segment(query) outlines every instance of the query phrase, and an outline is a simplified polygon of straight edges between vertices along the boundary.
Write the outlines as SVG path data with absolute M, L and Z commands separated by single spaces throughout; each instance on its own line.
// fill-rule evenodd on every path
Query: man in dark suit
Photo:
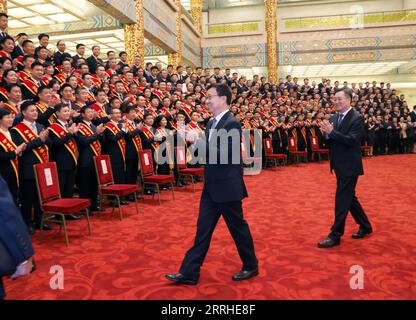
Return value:
M 88 63 L 89 69 L 91 74 L 95 74 L 97 69 L 98 64 L 99 65 L 103 65 L 104 67 L 104 63 L 103 61 L 100 57 L 100 47 L 97 45 L 96 45 L 92 47 L 92 51 L 93 55 L 86 59 L 87 65 Z
M 362 155 L 360 146 L 362 138 L 365 133 L 364 119 L 355 111 L 351 108 L 352 92 L 348 89 L 342 89 L 336 93 L 335 98 L 336 109 L 338 113 L 332 119 L 332 124 L 326 120 L 321 126 L 330 144 L 330 157 L 331 173 L 334 169 L 337 179 L 337 185 L 335 209 L 335 222 L 328 237 L 324 240 L 318 243 L 318 248 L 330 248 L 340 244 L 340 240 L 344 233 L 346 219 L 349 211 L 360 228 L 357 233 L 351 236 L 356 239 L 362 238 L 372 233 L 372 227 L 362 207 L 355 194 L 355 190 L 359 176 L 363 174 Z
M 49 151 L 48 146 L 52 145 L 49 136 L 49 131 L 36 122 L 38 114 L 34 101 L 28 100 L 21 105 L 21 111 L 25 119 L 11 129 L 11 136 L 13 141 L 16 145 L 27 144 L 26 150 L 23 152 L 19 162 L 19 173 L 21 201 L 22 207 L 21 206 L 22 215 L 28 227 L 31 234 L 33 234 L 35 228 L 40 229 L 41 224 L 42 212 L 39 201 L 37 191 L 33 166 L 39 163 L 44 163 L 49 161 Z M 34 226 L 32 219 L 32 210 L 33 206 L 35 213 Z M 51 227 L 46 224 L 43 227 L 44 230 L 51 230 Z
M 95 126 L 92 122 L 94 118 L 94 111 L 91 106 L 85 106 L 80 110 L 82 119 L 79 125 L 79 130 L 76 139 L 79 152 L 77 178 L 77 182 L 79 189 L 79 197 L 85 199 L 90 199 L 91 203 L 90 210 L 100 212 L 104 210 L 98 206 L 97 196 L 98 192 L 98 184 L 94 164 L 94 156 L 98 156 L 101 155 L 101 148 L 102 136 L 105 129 L 104 124 L 102 124 Z
M 57 117 L 56 122 L 49 126 L 49 136 L 52 142 L 50 158 L 57 164 L 58 173 L 61 196 L 64 198 L 73 198 L 74 192 L 75 179 L 78 157 L 78 152 L 75 137 L 80 127 L 74 124 L 70 126 L 68 122 L 71 116 L 71 110 L 69 106 L 61 103 L 55 106 L 56 113 Z M 65 217 L 69 220 L 80 220 L 80 217 L 72 214 Z
M 187 253 L 178 274 L 167 274 L 166 278 L 176 283 L 194 285 L 198 282 L 200 269 L 209 247 L 211 238 L 220 216 L 222 215 L 235 242 L 240 257 L 243 263 L 243 269 L 231 278 L 235 281 L 239 281 L 248 279 L 258 275 L 258 262 L 255 253 L 253 240 L 248 225 L 243 216 L 242 205 L 242 199 L 248 196 L 244 182 L 241 158 L 241 134 L 242 130 L 240 122 L 235 119 L 227 108 L 231 103 L 232 96 L 230 88 L 226 85 L 219 85 L 208 89 L 206 105 L 213 114 L 215 118 L 209 122 L 204 137 L 197 142 L 206 145 L 207 155 L 207 163 L 205 167 L 205 183 L 200 203 L 200 208 L 195 241 L 193 246 Z M 195 143 L 192 138 L 188 138 L 190 143 Z
M 13 277 L 28 275 L 32 271 L 33 267 L 32 258 L 34 254 L 34 250 L 26 227 L 8 189 L 6 182 L 0 177 L 0 245 L 8 254 L 9 262 L 16 266 L 16 270 L 12 276 Z M 5 294 L 2 279 L 1 279 L 4 275 L 0 274 L 0 300 L 4 300 Z M 2 263 L 5 263 L 6 257 L 1 256 Z

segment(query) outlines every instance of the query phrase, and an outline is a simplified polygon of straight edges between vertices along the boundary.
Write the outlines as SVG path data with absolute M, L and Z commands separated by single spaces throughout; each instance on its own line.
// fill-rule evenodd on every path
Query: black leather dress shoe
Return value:
M 81 219 L 79 216 L 71 214 L 67 215 L 65 215 L 65 219 L 67 220 L 71 220 L 76 221 Z
M 169 280 L 179 284 L 192 285 L 196 285 L 198 282 L 198 280 L 193 279 L 185 277 L 185 276 L 179 273 L 177 274 L 166 274 L 165 277 Z
M 249 279 L 254 277 L 258 275 L 259 273 L 259 271 L 257 267 L 256 269 L 250 270 L 242 270 L 233 276 L 232 279 L 234 281 L 241 281 Z
M 356 233 L 352 234 L 352 238 L 356 239 L 360 239 L 365 237 L 366 236 L 372 234 L 372 230 L 368 231 L 367 230 L 359 229 L 360 230 Z
M 340 245 L 340 240 L 334 240 L 328 237 L 324 240 L 319 242 L 318 244 L 318 248 L 329 248 Z
M 129 202 L 124 200 L 123 200 L 119 202 L 121 203 L 119 204 L 124 205 L 129 205 Z
M 105 212 L 106 210 L 100 207 L 93 207 L 95 208 L 90 208 L 90 212 Z

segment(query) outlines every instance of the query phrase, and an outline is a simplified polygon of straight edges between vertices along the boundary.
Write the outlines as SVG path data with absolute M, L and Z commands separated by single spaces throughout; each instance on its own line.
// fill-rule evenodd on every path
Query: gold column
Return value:
M 132 64 L 136 56 L 139 56 L 142 62 L 143 67 L 144 66 L 145 52 L 145 36 L 144 29 L 143 6 L 143 0 L 135 0 L 136 23 L 132 24 L 127 24 L 124 26 L 125 44 L 125 48 L 128 55 L 128 63 Z
M 277 0 L 265 0 L 265 25 L 267 36 L 267 47 L 268 69 L 268 74 L 272 79 L 275 84 L 278 80 L 278 76 L 277 45 Z
M 195 27 L 202 35 L 202 0 L 190 0 L 190 4 L 191 10 L 190 8 L 190 13 L 195 23 Z
M 178 9 L 176 13 L 176 22 L 177 44 L 177 52 L 169 53 L 168 56 L 168 63 L 173 65 L 175 69 L 178 65 L 182 64 L 181 63 L 182 57 L 182 29 L 181 31 L 182 25 L 182 20 L 181 15 L 182 17 L 181 1 L 179 0 L 174 0 L 175 3 Z

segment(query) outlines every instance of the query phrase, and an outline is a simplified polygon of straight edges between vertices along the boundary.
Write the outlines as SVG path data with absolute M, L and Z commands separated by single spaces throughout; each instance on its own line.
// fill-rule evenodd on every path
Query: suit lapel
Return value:
M 343 129 L 348 128 L 352 117 L 354 113 L 354 111 L 352 108 L 347 114 L 342 121 L 340 128 L 338 130 L 341 132 L 343 132 Z M 337 116 L 337 126 L 338 124 L 339 116 L 338 118 Z

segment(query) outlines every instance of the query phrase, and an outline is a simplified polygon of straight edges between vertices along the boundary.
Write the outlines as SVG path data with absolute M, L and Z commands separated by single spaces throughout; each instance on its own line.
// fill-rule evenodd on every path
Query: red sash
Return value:
M 20 111 L 13 105 L 8 103 L 4 103 L 3 106 L 5 108 L 11 111 L 12 111 L 15 116 L 18 114 L 19 114 Z
M 69 152 L 73 158 L 75 162 L 77 165 L 78 149 L 74 139 L 71 139 L 66 142 L 64 146 Z M 53 123 L 49 128 L 57 137 L 62 139 L 63 138 L 68 134 L 68 131 L 58 123 Z
M 61 85 L 66 82 L 67 76 L 62 73 L 60 73 L 55 76 L 55 77 Z
M 18 132 L 20 136 L 24 139 L 25 143 L 28 143 L 38 138 L 39 136 L 33 132 L 33 130 L 23 122 L 21 122 L 11 129 L 14 130 Z M 43 145 L 37 148 L 32 150 L 41 163 L 47 163 L 49 160 L 49 151 L 48 147 L 44 144 Z
M 88 101 L 93 102 L 97 101 L 96 100 L 96 99 L 93 93 L 89 90 L 87 91 L 88 93 Z
M 141 140 L 139 136 L 140 135 L 135 135 L 132 140 L 134 144 L 136 151 L 141 151 L 142 149 L 142 145 Z M 132 132 L 136 130 L 136 129 L 131 123 L 127 121 L 126 124 L 126 126 L 129 132 Z
M 139 120 L 143 120 L 144 118 L 144 113 L 140 108 L 136 108 L 135 110 Z
M 164 97 L 165 98 L 164 94 L 159 90 L 155 89 L 151 92 L 157 97 L 158 97 L 161 102 L 163 102 Z
M 182 106 L 182 110 L 185 112 L 189 119 L 191 119 L 191 115 L 192 109 L 189 107 L 185 105 L 186 106 Z
M 33 95 L 37 95 L 39 86 L 30 78 L 28 78 L 22 82 L 22 85 L 26 87 Z
M 167 146 L 166 150 L 168 158 L 168 163 L 171 170 L 175 169 L 174 168 L 174 161 L 172 156 L 171 147 L 169 141 L 170 140 L 166 140 L 166 146 Z M 157 127 L 157 132 L 161 135 L 166 137 L 167 134 L 165 130 L 160 127 L 158 129 Z
M 188 124 L 190 128 L 194 130 L 199 132 L 200 133 L 204 132 L 203 131 L 199 125 L 194 123 L 195 122 L 191 122 Z
M 124 139 L 124 138 L 117 140 L 117 142 L 123 157 L 124 162 L 125 161 L 126 149 L 126 143 Z M 121 129 L 113 123 L 110 121 L 104 126 L 108 129 L 115 135 L 121 131 Z
M 94 133 L 92 129 L 89 126 L 84 123 L 80 123 L 79 128 L 79 132 L 85 136 L 88 137 L 92 136 Z M 94 154 L 97 156 L 101 155 L 101 145 L 99 141 L 97 139 L 90 144 L 90 146 Z
M 23 70 L 19 72 L 18 71 L 18 75 L 21 82 L 22 82 L 30 78 L 31 76 L 31 74 Z
M 16 149 L 17 148 L 13 141 L 9 140 L 8 137 L 1 132 L 0 133 L 0 145 L 5 151 L 6 152 L 14 152 Z M 18 159 L 17 157 L 14 159 L 10 159 L 10 162 L 16 175 L 17 181 L 18 184 L 19 180 L 18 163 Z
M 158 116 L 156 110 L 151 107 L 150 107 L 145 110 L 156 118 Z
M 0 87 L 0 95 L 4 97 L 6 101 L 9 100 L 8 94 L 6 88 L 2 87 Z
M 48 105 L 46 105 L 40 102 L 39 102 L 35 104 L 35 105 L 40 113 L 45 113 L 48 109 L 49 108 Z M 53 124 L 56 116 L 55 112 L 48 120 L 49 124 Z
M 142 131 L 145 136 L 149 139 L 155 138 L 154 137 L 154 135 L 152 131 L 145 126 L 144 125 Z M 157 142 L 153 142 L 152 145 L 155 151 L 158 147 L 158 143 Z
M 91 107 L 97 114 L 99 119 L 100 118 L 108 117 L 108 116 L 105 111 L 104 108 L 97 103 L 95 103 L 91 105 Z
M 281 128 L 281 126 L 277 121 L 277 120 L 273 118 L 269 118 L 269 122 L 275 127 L 278 129 L 275 132 L 277 131 L 279 138 L 280 143 L 280 147 L 282 147 L 282 140 L 281 133 L 279 129 L 280 126 Z

